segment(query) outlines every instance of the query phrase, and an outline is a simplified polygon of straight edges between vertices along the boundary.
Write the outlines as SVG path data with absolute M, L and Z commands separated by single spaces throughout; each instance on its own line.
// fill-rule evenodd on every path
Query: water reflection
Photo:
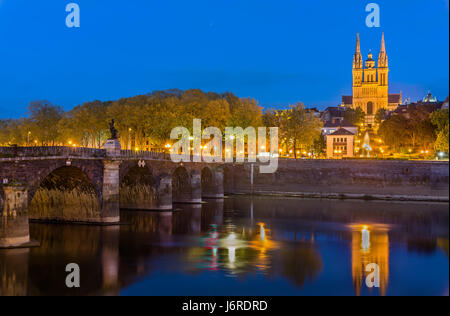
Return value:
M 299 295 L 303 294 L 374 295 L 428 294 L 439 295 L 448 293 L 448 204 L 420 204 L 261 198 L 234 197 L 223 200 L 213 200 L 201 205 L 180 205 L 172 212 L 121 212 L 122 225 L 105 227 L 66 225 L 31 224 L 30 235 L 41 243 L 41 247 L 29 249 L 0 250 L 0 295 L 117 295 L 122 294 L 231 295 L 249 294 L 260 295 Z M 68 289 L 65 285 L 65 265 L 73 262 L 79 264 L 81 269 L 81 289 Z M 365 286 L 366 265 L 374 262 L 380 266 L 380 289 L 370 289 Z
M 384 296 L 388 287 L 389 273 L 389 245 L 388 226 L 372 225 L 374 226 L 364 225 L 352 225 L 352 257 L 351 261 L 352 265 L 352 277 L 356 295 L 359 296 L 360 294 L 366 279 L 371 271 L 367 272 L 366 267 L 370 264 L 374 263 L 378 265 L 379 269 L 380 294 Z

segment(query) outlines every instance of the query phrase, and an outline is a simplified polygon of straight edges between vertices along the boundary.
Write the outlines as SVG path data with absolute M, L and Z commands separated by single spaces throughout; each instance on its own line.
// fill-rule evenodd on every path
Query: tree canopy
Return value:
M 172 128 L 182 126 L 192 130 L 193 119 L 201 119 L 203 127 L 215 126 L 223 130 L 226 126 L 257 127 L 262 125 L 262 109 L 254 99 L 240 98 L 229 92 L 221 94 L 194 89 L 185 91 L 175 90 L 156 91 L 148 94 L 104 102 L 98 100 L 85 103 L 65 112 L 61 108 L 46 101 L 37 101 L 30 104 L 28 117 L 16 120 L 0 120 L 0 144 L 7 144 L 30 145 L 30 143 L 42 145 L 63 145 L 74 144 L 87 147 L 100 147 L 109 136 L 108 124 L 111 119 L 115 119 L 121 142 L 123 147 L 133 147 L 142 148 L 149 143 L 160 148 L 168 139 Z
M 402 148 L 432 148 L 435 141 L 435 128 L 432 123 L 430 117 L 430 112 L 421 106 L 408 108 L 405 114 L 394 115 L 382 122 L 378 131 L 378 135 L 384 140 L 385 144 L 398 150 Z
M 320 142 L 322 123 L 319 118 L 315 117 L 311 111 L 308 111 L 302 103 L 291 106 L 288 110 L 276 111 L 272 110 L 265 113 L 263 119 L 265 126 L 279 127 L 279 132 L 280 144 L 286 148 L 286 150 L 292 150 L 295 157 L 298 157 L 298 151 L 311 151 L 318 147 L 318 142 Z

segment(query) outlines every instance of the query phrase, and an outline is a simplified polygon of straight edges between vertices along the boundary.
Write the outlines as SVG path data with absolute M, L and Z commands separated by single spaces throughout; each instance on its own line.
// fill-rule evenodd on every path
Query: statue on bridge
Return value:
M 110 139 L 117 140 L 118 138 L 118 132 L 116 128 L 115 127 L 115 123 L 114 119 L 112 119 L 109 125 L 110 125 L 110 129 L 111 137 Z

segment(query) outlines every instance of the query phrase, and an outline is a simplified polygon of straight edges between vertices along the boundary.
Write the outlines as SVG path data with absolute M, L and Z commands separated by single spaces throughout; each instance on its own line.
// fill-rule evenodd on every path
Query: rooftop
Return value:
M 354 136 L 354 134 L 344 128 L 341 128 L 335 132 L 329 135 L 334 136 Z

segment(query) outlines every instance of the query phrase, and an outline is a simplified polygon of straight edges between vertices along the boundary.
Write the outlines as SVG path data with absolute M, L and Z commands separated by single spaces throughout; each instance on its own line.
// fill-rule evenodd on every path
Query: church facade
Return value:
M 397 94 L 389 94 L 389 71 L 388 58 L 385 45 L 384 33 L 382 34 L 381 46 L 377 62 L 374 60 L 371 51 L 368 55 L 368 57 L 364 63 L 362 58 L 359 34 L 357 34 L 356 48 L 353 60 L 353 96 L 342 96 L 342 106 L 349 107 L 355 109 L 359 107 L 366 113 L 366 127 L 372 128 L 375 124 L 375 115 L 379 109 L 385 109 L 389 111 L 395 110 L 402 102 L 402 97 L 401 93 Z

